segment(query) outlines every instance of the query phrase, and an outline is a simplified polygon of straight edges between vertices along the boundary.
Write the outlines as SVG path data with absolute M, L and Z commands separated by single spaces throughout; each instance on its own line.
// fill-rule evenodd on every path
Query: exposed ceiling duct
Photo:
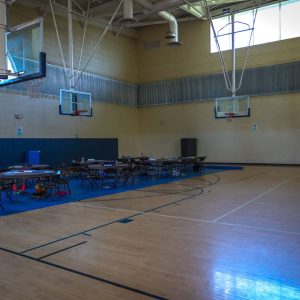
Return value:
M 169 40 L 167 44 L 169 46 L 173 46 L 177 47 L 182 45 L 183 44 L 178 41 L 178 26 L 176 18 L 171 14 L 169 12 L 165 11 L 165 9 L 169 9 L 170 7 L 174 7 L 175 3 L 185 3 L 185 1 L 183 0 L 171 0 L 173 1 L 165 0 L 159 1 L 154 4 L 146 0 L 135 0 L 135 2 L 139 4 L 145 8 L 146 10 L 143 15 L 158 13 L 158 15 L 167 21 L 168 21 L 170 27 L 168 32 L 167 32 L 165 37 Z
M 167 11 L 173 8 L 179 7 L 186 4 L 186 0 L 162 0 L 158 1 L 153 4 L 149 1 L 145 0 L 134 0 L 135 2 L 139 4 L 145 8 L 143 15 L 139 16 L 139 20 L 140 19 L 144 18 L 153 14 L 158 14 L 158 13 L 163 11 Z M 189 2 L 194 2 L 197 0 L 192 0 Z
M 175 17 L 171 14 L 165 11 L 162 11 L 157 14 L 169 22 L 169 31 L 167 32 L 165 37 L 170 41 L 166 44 L 169 46 L 176 46 L 174 47 L 180 46 L 183 44 L 178 41 L 178 25 Z
M 122 17 L 119 21 L 120 24 L 126 25 L 136 23 L 137 21 L 133 16 L 133 0 L 123 0 L 123 19 Z
M 153 25 L 165 23 L 170 21 L 158 15 L 159 12 L 169 12 L 175 17 L 177 22 L 201 20 L 207 19 L 206 12 L 204 8 L 206 1 L 210 8 L 212 17 L 215 18 L 223 15 L 230 11 L 240 12 L 248 10 L 258 5 L 263 6 L 278 2 L 280 0 L 122 0 L 123 4 L 123 11 L 118 12 L 115 20 L 110 29 L 118 35 L 120 33 L 131 36 L 137 36 L 137 30 L 133 29 L 137 27 Z M 74 4 L 73 10 L 73 14 L 81 25 L 86 20 L 88 3 L 90 3 L 90 8 L 88 18 L 89 24 L 104 28 L 113 14 L 115 9 L 121 0 L 72 0 Z M 17 4 L 23 5 L 37 9 L 41 16 L 46 15 L 49 10 L 49 0 L 6 0 L 5 3 L 10 4 Z M 67 7 L 66 6 L 66 0 L 52 0 L 57 14 L 62 16 L 66 16 Z M 139 23 L 134 22 L 139 21 Z

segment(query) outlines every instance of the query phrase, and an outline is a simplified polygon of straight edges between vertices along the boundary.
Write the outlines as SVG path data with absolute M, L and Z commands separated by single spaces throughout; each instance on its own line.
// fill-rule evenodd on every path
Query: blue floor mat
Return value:
M 236 167 L 226 166 L 221 167 L 219 166 L 208 166 L 205 170 L 205 172 L 194 172 L 188 175 L 172 178 L 156 178 L 147 176 L 138 178 L 134 184 L 119 185 L 116 187 L 105 188 L 93 187 L 87 185 L 81 188 L 80 179 L 71 179 L 70 184 L 72 195 L 59 196 L 52 198 L 36 199 L 31 196 L 33 190 L 26 193 L 16 195 L 13 200 L 8 199 L 4 192 L 2 195 L 2 205 L 4 210 L 0 208 L 0 217 L 3 216 L 27 211 L 39 209 L 51 206 L 60 205 L 66 203 L 78 201 L 96 197 L 119 193 L 132 190 L 140 189 L 146 187 L 167 183 L 203 175 L 220 172 L 227 170 L 236 170 Z

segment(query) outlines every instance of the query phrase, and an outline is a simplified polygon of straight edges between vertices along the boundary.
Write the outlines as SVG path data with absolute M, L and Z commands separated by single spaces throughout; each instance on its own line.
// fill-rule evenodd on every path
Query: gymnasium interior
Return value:
M 35 299 L 51 300 L 92 299 L 191 299 L 201 300 L 222 299 L 291 300 L 300 299 L 300 116 L 300 0 L 9 0 L 0 0 L 0 291 L 0 300 Z

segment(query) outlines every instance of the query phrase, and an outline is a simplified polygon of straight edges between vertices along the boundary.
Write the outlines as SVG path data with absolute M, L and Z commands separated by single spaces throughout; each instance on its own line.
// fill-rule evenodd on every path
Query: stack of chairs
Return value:
M 71 189 L 69 183 L 69 175 L 67 168 L 62 168 L 58 170 L 57 169 L 57 174 L 49 179 L 37 182 L 42 188 L 42 191 L 39 193 L 37 190 L 33 195 L 33 197 L 38 199 L 45 198 L 49 198 L 53 199 L 55 197 L 59 196 L 70 195 L 71 193 Z
M 6 180 L 0 179 L 0 208 L 4 210 L 4 208 L 2 204 L 2 198 L 3 194 L 8 198 L 11 200 L 13 200 L 12 188 L 13 182 L 12 180 Z M 9 169 L 1 169 L 0 172 L 4 172 L 9 171 Z
M 119 181 L 123 183 L 123 184 L 130 183 L 134 184 L 135 183 L 135 179 L 137 175 L 138 169 L 139 168 L 132 166 L 128 166 L 130 167 L 123 168 L 121 172 L 119 177 Z
M 187 174 L 194 171 L 198 168 L 199 170 L 198 161 L 198 157 L 181 157 L 177 158 L 181 161 L 181 169 L 182 173 Z
M 70 166 L 65 168 L 66 171 L 68 175 L 68 178 L 78 178 L 80 177 L 80 173 L 81 169 L 80 166 L 79 166 L 73 165 L 75 166 Z
M 171 169 L 172 163 L 171 163 L 167 161 L 164 162 L 160 165 L 162 166 L 159 166 L 158 170 L 160 177 L 170 177 L 171 171 Z
M 57 196 L 71 195 L 71 190 L 69 182 L 69 173 L 70 175 L 68 168 L 62 168 L 64 169 L 60 169 L 60 174 L 56 175 L 58 176 L 54 178 L 55 186 L 56 184 L 55 189 L 54 191 Z
M 98 185 L 97 180 L 99 179 L 99 175 L 97 171 L 88 168 L 88 166 L 87 166 L 83 167 L 80 168 L 80 169 L 81 187 L 86 186 L 84 185 L 88 184 L 92 187 L 94 186 L 98 187 Z
M 12 199 L 12 192 L 11 183 L 10 185 L 7 181 L 1 180 L 0 183 L 0 208 L 4 210 L 4 208 L 2 204 L 2 194 L 5 194 L 11 201 Z
M 108 167 L 104 169 L 101 177 L 102 185 L 102 187 L 106 186 L 110 186 L 111 185 L 114 187 L 116 187 L 119 180 L 119 174 L 117 169 L 116 168 L 112 168 Z
M 203 171 L 201 170 L 205 171 L 205 162 L 206 156 L 199 156 L 201 157 L 197 157 L 197 159 L 196 163 L 199 167 L 199 171 Z
M 146 162 L 142 165 L 144 165 L 145 171 L 147 176 L 157 176 L 158 174 L 158 167 L 153 164 L 150 162 Z

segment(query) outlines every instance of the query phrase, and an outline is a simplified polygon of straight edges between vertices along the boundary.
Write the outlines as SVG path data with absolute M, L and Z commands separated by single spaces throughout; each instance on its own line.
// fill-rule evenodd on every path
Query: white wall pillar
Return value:
M 69 63 L 70 73 L 72 77 L 70 79 L 70 89 L 73 90 L 75 81 L 74 78 L 74 52 L 73 48 L 74 44 L 73 39 L 73 17 L 72 12 L 73 14 L 72 7 L 72 0 L 68 0 L 68 34 L 69 52 Z
M 3 73 L 3 70 L 7 70 L 6 61 L 6 37 L 5 39 L 7 21 L 6 20 L 6 6 L 5 2 L 1 1 L 0 2 L 0 70 L 1 68 L 0 73 Z

